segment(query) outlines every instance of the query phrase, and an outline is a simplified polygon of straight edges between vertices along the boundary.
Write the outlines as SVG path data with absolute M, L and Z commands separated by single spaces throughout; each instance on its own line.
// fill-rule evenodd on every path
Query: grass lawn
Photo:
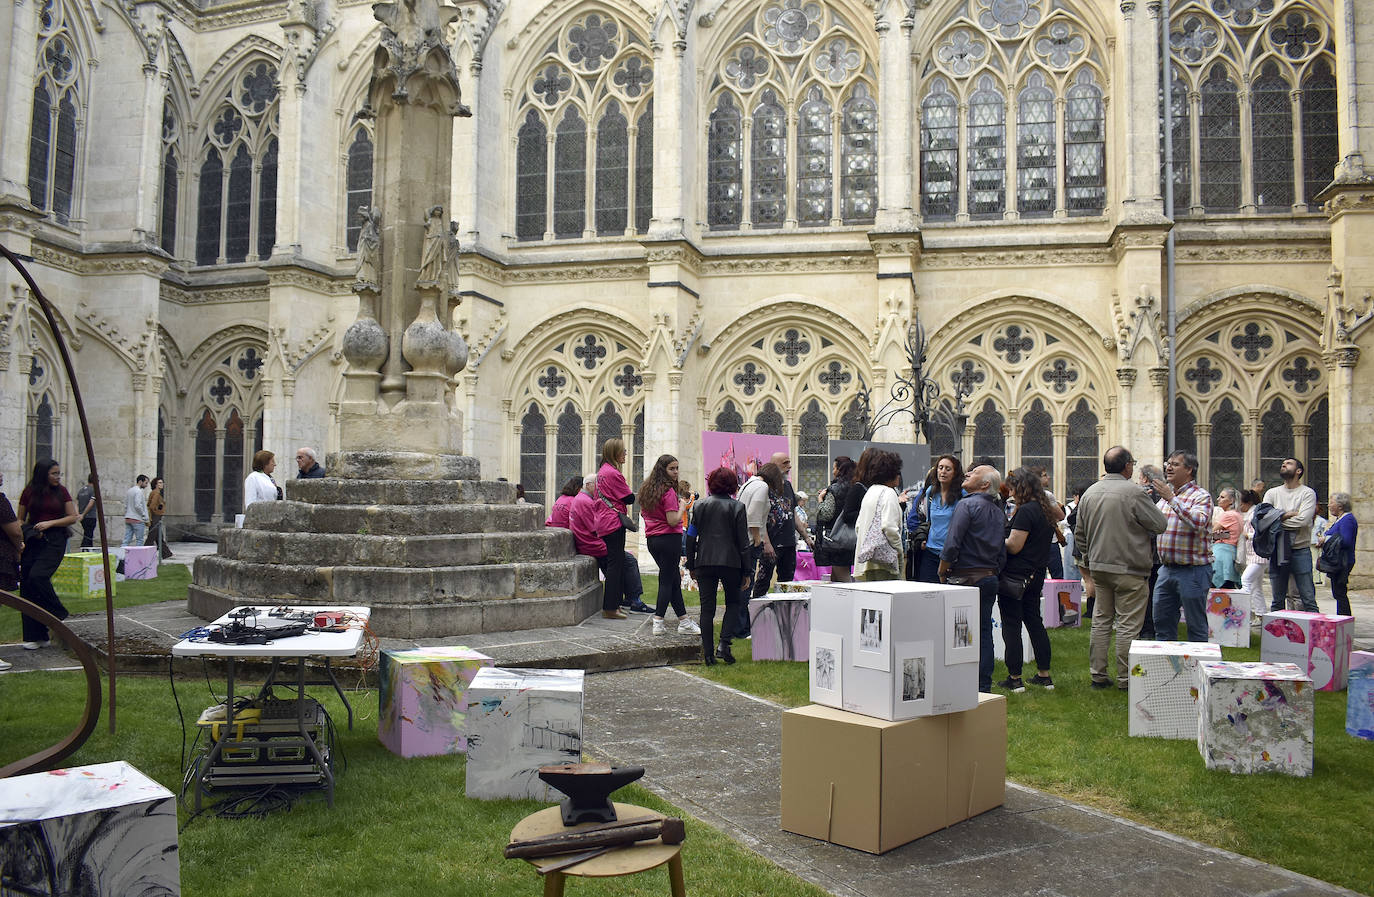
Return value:
M 168 564 L 159 567 L 157 578 L 152 580 L 127 580 L 116 583 L 115 608 L 124 608 L 172 600 L 186 600 L 187 587 L 191 581 L 190 569 L 181 564 Z M 0 608 L 0 644 L 21 641 L 21 626 L 19 614 L 7 607 Z M 104 612 L 105 600 L 103 594 L 98 598 L 86 598 L 75 600 L 64 599 L 64 604 L 71 614 Z
M 1087 672 L 1088 628 L 1050 630 L 1056 690 L 1047 692 L 1028 685 L 1027 693 L 1008 695 L 1008 778 L 1160 829 L 1374 895 L 1374 745 L 1345 734 L 1346 692 L 1316 692 L 1314 777 L 1303 779 L 1274 774 L 1237 775 L 1205 768 L 1195 742 L 1127 737 L 1127 693 L 1091 690 Z M 736 665 L 690 668 L 697 674 L 790 707 L 809 704 L 806 664 L 779 662 L 748 662 L 749 642 L 735 642 Z M 1223 648 L 1227 660 L 1258 661 L 1259 649 Z M 994 681 L 1007 673 L 999 661 Z

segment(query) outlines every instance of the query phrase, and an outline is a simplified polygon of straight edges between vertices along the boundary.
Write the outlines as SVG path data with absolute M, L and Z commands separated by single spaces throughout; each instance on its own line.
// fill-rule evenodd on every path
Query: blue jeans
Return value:
M 122 545 L 123 547 L 134 546 L 143 546 L 146 535 L 146 524 L 142 522 L 132 521 L 126 518 L 125 521 L 125 530 Z
M 1271 560 L 1269 573 L 1271 588 L 1271 611 L 1285 610 L 1290 574 L 1296 582 L 1302 605 L 1303 611 L 1315 613 L 1320 612 L 1315 597 L 1315 586 L 1313 580 L 1311 548 L 1300 548 L 1293 551 L 1289 565 L 1281 567 L 1275 565 Z
M 1206 599 L 1211 586 L 1211 565 L 1167 565 L 1160 566 L 1153 597 L 1153 614 L 1156 638 L 1168 641 L 1175 640 L 1178 629 L 1180 604 L 1186 621 L 1187 641 L 1204 643 L 1209 639 L 1206 615 Z

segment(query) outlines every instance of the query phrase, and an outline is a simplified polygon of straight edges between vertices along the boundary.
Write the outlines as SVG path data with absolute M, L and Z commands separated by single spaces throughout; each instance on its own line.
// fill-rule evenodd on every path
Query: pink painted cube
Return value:
M 159 560 L 158 546 L 131 546 L 124 549 L 124 577 L 128 580 L 151 580 L 157 577 L 158 564 Z
M 749 611 L 751 622 L 751 647 L 753 660 L 774 660 L 806 662 L 808 658 L 810 625 L 810 595 L 797 593 L 776 593 L 749 600 Z
M 1228 647 L 1250 647 L 1249 607 L 1251 595 L 1243 590 L 1213 589 L 1209 592 L 1206 607 L 1209 642 Z
M 821 574 L 815 563 L 813 552 L 798 550 L 796 558 L 796 563 L 793 581 L 816 581 L 822 579 Z
M 1293 663 L 1310 676 L 1316 690 L 1338 691 L 1346 688 L 1352 642 L 1354 618 L 1349 616 L 1292 611 L 1274 611 L 1264 615 L 1261 639 L 1261 660 L 1272 663 Z
M 467 748 L 466 713 L 468 688 L 479 669 L 493 665 L 492 658 L 464 646 L 407 649 L 382 651 L 378 676 L 380 709 L 378 736 L 383 745 L 398 756 L 407 757 L 464 753 Z
M 1080 580 L 1049 579 L 1044 582 L 1042 593 L 1042 618 L 1046 628 L 1081 627 L 1082 617 L 1083 584 Z

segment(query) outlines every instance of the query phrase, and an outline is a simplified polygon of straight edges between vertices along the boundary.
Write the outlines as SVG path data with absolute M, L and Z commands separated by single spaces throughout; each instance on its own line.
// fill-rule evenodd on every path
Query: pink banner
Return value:
M 733 469 L 742 484 L 770 459 L 774 452 L 789 452 L 788 438 L 783 436 L 741 433 L 728 433 L 716 431 L 702 431 L 702 452 L 704 475 L 721 466 Z

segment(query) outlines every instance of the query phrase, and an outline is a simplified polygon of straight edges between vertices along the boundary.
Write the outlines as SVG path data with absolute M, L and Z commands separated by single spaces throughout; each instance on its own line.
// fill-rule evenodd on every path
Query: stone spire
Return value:
M 372 207 L 356 210 L 363 224 L 354 289 L 360 297 L 358 317 L 344 335 L 343 353 L 349 364 L 341 413 L 341 451 L 329 468 L 339 476 L 447 478 L 476 475 L 474 460 L 461 457 L 461 415 L 453 406 L 452 378 L 466 366 L 467 346 L 452 326 L 452 312 L 458 302 L 456 228 L 443 213 L 451 191 L 451 157 L 454 117 L 468 116 L 444 33 L 459 11 L 436 0 L 397 0 L 373 5 L 375 17 L 384 24 L 365 104 L 358 116 L 374 119 L 376 147 Z

